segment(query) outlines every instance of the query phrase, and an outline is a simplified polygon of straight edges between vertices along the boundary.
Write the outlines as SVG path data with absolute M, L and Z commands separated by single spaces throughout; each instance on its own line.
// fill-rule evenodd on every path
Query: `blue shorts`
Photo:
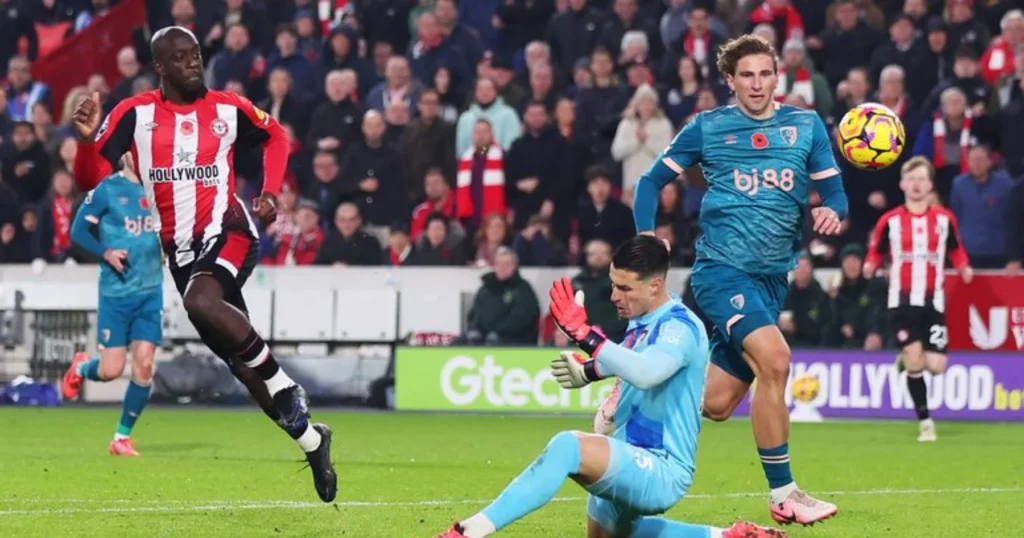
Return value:
M 680 501 L 692 483 L 692 474 L 680 464 L 669 457 L 630 445 L 621 440 L 609 438 L 610 457 L 606 473 L 596 482 L 586 488 L 589 492 L 587 510 L 588 517 L 605 529 L 617 535 L 629 536 L 636 521 L 643 516 L 662 514 Z
M 108 297 L 100 296 L 98 309 L 97 330 L 97 343 L 105 348 L 127 347 L 130 342 L 139 341 L 151 342 L 156 345 L 162 344 L 162 325 L 163 291 L 161 286 L 135 295 L 120 297 Z
M 751 332 L 762 327 L 776 324 L 787 294 L 788 274 L 762 275 L 749 273 L 719 262 L 701 260 L 694 265 L 690 283 L 696 303 L 715 327 L 710 339 L 711 362 L 738 379 L 751 384 L 755 376 L 753 371 L 742 357 L 743 341 Z

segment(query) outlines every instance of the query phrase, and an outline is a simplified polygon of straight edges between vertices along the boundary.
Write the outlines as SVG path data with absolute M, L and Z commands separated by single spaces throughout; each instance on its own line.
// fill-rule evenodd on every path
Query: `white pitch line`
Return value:
M 206 501 L 190 501 L 178 500 L 152 501 L 128 499 L 95 500 L 77 499 L 0 499 L 0 504 L 42 502 L 53 504 L 101 504 L 161 503 L 153 506 L 103 506 L 92 508 L 53 508 L 0 510 L 0 516 L 37 515 L 91 513 L 195 512 L 233 510 L 272 509 L 278 508 L 293 509 L 308 509 L 335 506 L 342 508 L 361 508 L 467 505 L 487 504 L 492 500 L 453 500 L 387 501 L 341 501 L 330 504 L 279 500 L 251 501 L 214 500 Z M 881 489 L 814 492 L 824 496 L 889 496 L 912 495 L 980 494 L 1015 493 L 1024 492 L 1024 487 L 1003 487 L 997 488 L 888 489 Z M 714 499 L 765 497 L 765 492 L 737 492 L 731 493 L 687 495 L 684 500 L 691 499 L 707 500 Z M 582 497 L 558 497 L 551 502 L 578 502 L 586 499 Z

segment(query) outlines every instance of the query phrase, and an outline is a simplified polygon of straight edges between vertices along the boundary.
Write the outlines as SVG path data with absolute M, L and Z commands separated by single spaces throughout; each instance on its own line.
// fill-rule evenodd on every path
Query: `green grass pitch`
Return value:
M 0 537 L 248 537 L 265 536 L 414 538 L 434 536 L 454 520 L 479 510 L 534 458 L 554 433 L 564 429 L 587 429 L 590 418 L 323 412 L 314 417 L 331 425 L 335 432 L 334 457 L 340 473 L 340 493 L 335 505 L 319 504 L 297 446 L 256 411 L 153 407 L 145 412 L 135 432 L 141 459 L 114 458 L 105 452 L 119 412 L 116 408 L 0 409 Z M 812 528 L 789 527 L 792 537 L 949 537 L 1020 536 L 1024 527 L 1024 434 L 1023 425 L 939 423 L 939 443 L 917 444 L 915 423 L 794 424 L 791 444 L 796 476 L 804 488 L 840 504 L 839 517 Z M 674 519 L 726 526 L 739 517 L 769 524 L 764 498 L 765 482 L 754 451 L 748 422 L 739 420 L 721 424 L 705 423 L 700 442 L 698 470 L 691 494 L 667 515 Z M 583 490 L 568 482 L 555 501 L 498 536 L 544 538 L 584 536 Z

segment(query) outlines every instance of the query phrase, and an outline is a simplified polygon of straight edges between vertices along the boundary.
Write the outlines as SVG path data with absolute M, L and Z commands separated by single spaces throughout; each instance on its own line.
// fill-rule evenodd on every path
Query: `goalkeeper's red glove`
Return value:
M 578 293 L 580 301 L 576 300 L 570 278 L 564 277 L 555 281 L 549 293 L 551 301 L 550 306 L 550 313 L 555 323 L 564 334 L 575 342 L 578 347 L 592 357 L 596 356 L 601 347 L 606 342 L 606 337 L 598 330 L 587 323 L 587 316 L 582 303 L 582 292 Z M 584 363 L 587 378 L 593 382 L 602 378 L 596 371 L 596 364 L 592 359 Z

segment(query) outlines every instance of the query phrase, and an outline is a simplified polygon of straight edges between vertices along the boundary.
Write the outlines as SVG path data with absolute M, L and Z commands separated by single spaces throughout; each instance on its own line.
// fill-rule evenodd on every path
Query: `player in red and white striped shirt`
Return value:
M 948 339 L 945 315 L 944 279 L 946 259 L 950 259 L 963 280 L 969 283 L 973 277 L 968 256 L 959 237 L 958 226 L 953 213 L 938 205 L 929 205 L 929 196 L 933 188 L 934 168 L 926 158 L 918 156 L 910 159 L 902 166 L 900 186 L 905 195 L 905 204 L 884 214 L 876 225 L 869 244 L 869 251 L 864 263 L 865 276 L 873 277 L 885 257 L 890 260 L 888 303 L 891 330 L 901 349 L 900 363 L 907 371 L 907 385 L 920 421 L 919 441 L 936 441 L 935 428 L 928 411 L 926 385 L 922 374 L 925 369 L 936 375 L 944 373 L 947 361 L 946 350 Z
M 187 312 L 206 346 L 228 363 L 271 418 L 296 439 L 309 461 L 318 495 L 327 503 L 335 498 L 338 480 L 330 458 L 331 431 L 326 425 L 310 423 L 305 391 L 280 368 L 269 348 L 250 324 L 241 289 L 254 267 L 258 253 L 258 234 L 255 224 L 235 192 L 234 157 L 236 147 L 263 146 L 264 188 L 252 209 L 265 224 L 276 218 L 276 197 L 282 184 L 289 149 L 285 133 L 273 118 L 236 94 L 208 90 L 203 83 L 203 65 L 198 40 L 187 28 L 171 27 L 156 32 L 151 42 L 154 69 L 160 77 L 161 89 L 135 96 L 119 103 L 96 131 L 100 120 L 98 96 L 85 100 L 75 112 L 74 122 L 81 140 L 75 164 L 75 177 L 83 191 L 93 188 L 125 153 L 130 151 L 152 204 L 158 232 L 173 276 Z

